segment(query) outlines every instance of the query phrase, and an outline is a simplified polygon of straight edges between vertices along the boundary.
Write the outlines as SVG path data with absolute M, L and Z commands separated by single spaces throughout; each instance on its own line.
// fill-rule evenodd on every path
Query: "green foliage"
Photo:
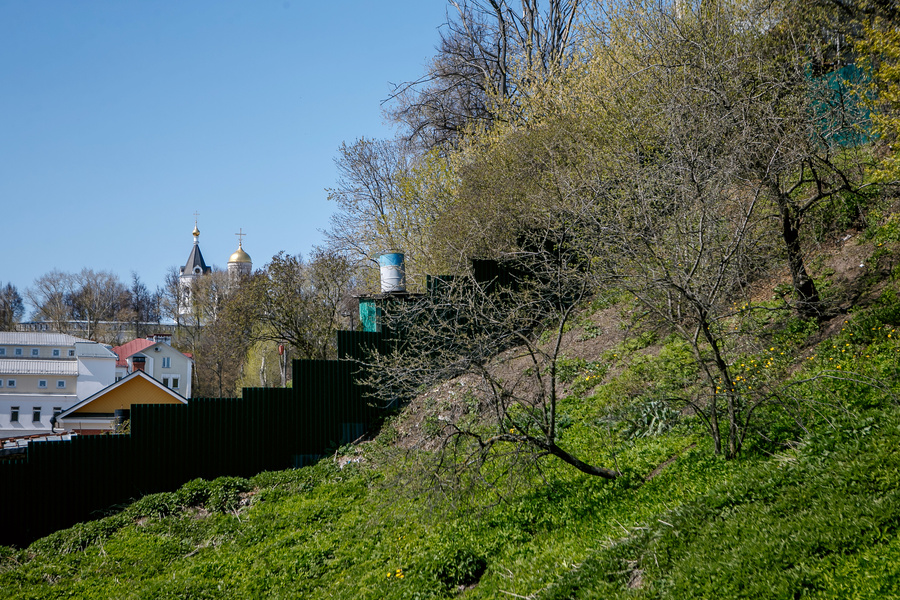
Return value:
M 454 543 L 450 546 L 441 548 L 426 568 L 430 575 L 440 582 L 447 592 L 451 592 L 459 588 L 474 585 L 480 580 L 487 567 L 487 560 L 481 553 L 469 547 Z
M 622 418 L 627 424 L 623 432 L 624 438 L 629 439 L 661 435 L 678 424 L 681 416 L 680 412 L 672 407 L 665 400 L 657 399 L 650 400 L 632 405 Z
M 54 533 L 33 543 L 30 547 L 32 551 L 56 554 L 68 554 L 82 551 L 91 546 L 100 543 L 109 538 L 128 523 L 128 519 L 123 515 L 115 515 L 101 519 L 80 523 L 69 529 Z
M 143 497 L 131 504 L 125 512 L 129 516 L 136 519 L 147 517 L 164 517 L 175 513 L 180 510 L 183 505 L 178 493 L 174 492 L 161 492 L 163 493 L 151 494 Z
M 176 493 L 177 500 L 182 507 L 204 507 L 211 495 L 211 489 L 210 482 L 198 478 L 184 484 Z

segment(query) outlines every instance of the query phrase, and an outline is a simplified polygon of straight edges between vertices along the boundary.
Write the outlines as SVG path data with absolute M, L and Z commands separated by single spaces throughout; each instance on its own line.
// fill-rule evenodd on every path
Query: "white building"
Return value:
M 169 336 L 158 336 L 153 339 L 137 339 L 112 349 L 118 358 L 115 365 L 115 381 L 119 381 L 135 371 L 142 371 L 153 378 L 167 388 L 173 390 L 186 398 L 190 398 L 191 394 L 193 359 L 172 347 L 169 342 Z
M 191 298 L 192 284 L 196 280 L 212 271 L 211 267 L 207 266 L 203 258 L 199 245 L 199 237 L 200 233 L 196 222 L 192 233 L 193 237 L 193 245 L 185 266 L 181 267 L 179 280 L 180 288 L 179 314 L 186 316 L 191 314 Z
M 94 394 L 114 382 L 116 357 L 105 345 L 64 334 L 31 332 L 0 332 L 0 438 L 39 434 L 52 431 L 51 419 L 80 401 Z

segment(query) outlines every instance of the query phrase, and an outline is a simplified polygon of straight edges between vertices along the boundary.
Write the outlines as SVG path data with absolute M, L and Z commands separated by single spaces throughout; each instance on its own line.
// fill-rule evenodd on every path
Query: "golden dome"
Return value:
M 251 258 L 242 248 L 242 246 L 239 242 L 239 248 L 233 253 L 229 259 L 228 263 L 252 263 Z
M 192 233 L 194 237 L 198 237 L 200 234 L 199 230 L 196 224 L 195 225 L 194 229 Z

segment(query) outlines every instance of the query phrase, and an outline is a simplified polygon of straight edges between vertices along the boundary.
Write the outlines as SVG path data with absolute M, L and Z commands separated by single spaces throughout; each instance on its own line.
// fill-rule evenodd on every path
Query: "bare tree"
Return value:
M 450 8 L 446 28 L 442 31 L 438 52 L 425 75 L 418 80 L 397 85 L 391 96 L 394 106 L 389 112 L 395 120 L 404 124 L 410 137 L 418 140 L 428 148 L 456 141 L 468 126 L 484 130 L 503 112 L 502 105 L 515 105 L 521 95 L 528 95 L 530 87 L 553 77 L 562 69 L 575 41 L 580 0 L 522 0 L 519 8 L 503 0 L 449 0 Z
M 595 251 L 592 239 L 581 234 L 582 217 L 576 212 L 556 215 L 545 227 L 522 232 L 518 251 L 508 254 L 494 277 L 478 279 L 471 273 L 447 279 L 437 278 L 424 298 L 386 308 L 388 329 L 398 333 L 399 350 L 388 356 L 372 356 L 370 383 L 383 403 L 413 399 L 439 383 L 454 380 L 465 386 L 465 393 L 443 414 L 439 407 L 425 407 L 437 448 L 433 472 L 437 485 L 455 487 L 469 479 L 496 486 L 518 470 L 539 468 L 544 457 L 556 458 L 584 473 L 605 478 L 617 478 L 619 470 L 588 463 L 565 448 L 558 369 L 563 336 L 579 303 L 595 288 L 591 264 Z
M 128 305 L 124 313 L 129 315 L 134 327 L 134 333 L 136 337 L 144 337 L 150 332 L 147 328 L 147 323 L 158 323 L 161 319 L 159 308 L 160 300 L 158 296 L 159 292 L 151 293 L 136 272 L 132 272 L 131 286 L 128 290 Z
M 84 333 L 88 339 L 95 340 L 101 335 L 100 324 L 104 321 L 119 321 L 128 314 L 128 290 L 115 274 L 107 271 L 95 271 L 85 267 L 78 273 L 71 276 L 71 293 L 68 301 L 71 308 L 71 315 L 74 320 L 83 321 Z
M 68 298 L 72 291 L 71 280 L 69 275 L 58 270 L 54 270 L 35 280 L 33 285 L 25 290 L 28 301 L 34 308 L 32 319 L 51 323 L 55 330 L 61 333 L 66 333 L 71 319 L 70 308 L 68 304 Z

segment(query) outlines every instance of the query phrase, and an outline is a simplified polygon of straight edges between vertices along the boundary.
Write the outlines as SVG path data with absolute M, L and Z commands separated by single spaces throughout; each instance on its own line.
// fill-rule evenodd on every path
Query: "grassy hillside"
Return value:
M 697 377 L 683 344 L 663 331 L 623 330 L 630 308 L 627 297 L 586 308 L 572 332 L 561 378 L 567 385 L 561 442 L 597 464 L 615 464 L 626 474 L 613 482 L 585 475 L 553 460 L 502 490 L 461 489 L 450 495 L 435 495 L 419 459 L 428 452 L 427 402 L 454 406 L 453 381 L 388 420 L 375 440 L 344 449 L 314 466 L 242 479 L 196 480 L 173 492 L 147 496 L 100 519 L 55 533 L 25 549 L 0 548 L 0 589 L 4 598 L 484 598 L 747 597 L 883 598 L 900 596 L 900 376 L 900 287 L 892 253 L 899 239 L 893 219 L 887 219 L 862 242 L 852 242 L 822 258 L 823 283 L 837 298 L 854 289 L 856 307 L 821 325 L 772 311 L 769 317 L 737 317 L 733 326 L 767 330 L 771 342 L 763 351 L 742 355 L 737 385 L 765 385 L 782 392 L 758 410 L 756 428 L 738 460 L 715 458 L 701 423 L 687 411 L 677 411 L 663 401 L 672 390 L 688 390 Z M 851 277 L 839 265 L 861 254 L 869 270 Z M 765 307 L 773 292 L 761 289 L 758 304 Z

